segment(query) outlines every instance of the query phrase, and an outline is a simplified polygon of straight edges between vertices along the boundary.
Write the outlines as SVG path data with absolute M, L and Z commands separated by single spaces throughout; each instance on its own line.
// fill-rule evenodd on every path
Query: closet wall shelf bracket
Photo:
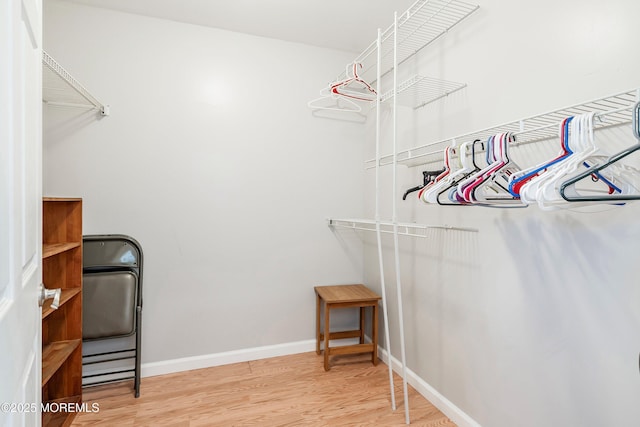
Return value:
M 102 116 L 106 116 L 110 115 L 110 109 L 109 105 L 104 104 L 98 100 L 81 84 L 66 70 L 47 53 L 43 50 L 43 101 L 49 105 L 94 109 L 99 110 Z
M 458 227 L 443 225 L 431 225 L 412 223 L 407 223 L 397 222 L 398 231 L 398 235 L 413 237 L 426 238 L 430 237 L 427 233 L 428 230 L 445 230 L 471 232 L 478 232 L 478 228 Z M 367 219 L 340 219 L 330 218 L 327 219 L 329 227 L 338 228 L 342 228 L 372 232 L 376 232 L 376 221 Z M 389 234 L 393 234 L 394 221 L 379 221 L 381 233 Z

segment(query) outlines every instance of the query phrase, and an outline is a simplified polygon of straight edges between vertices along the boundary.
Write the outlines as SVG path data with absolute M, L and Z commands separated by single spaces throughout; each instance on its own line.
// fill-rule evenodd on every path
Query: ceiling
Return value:
M 359 53 L 375 40 L 378 28 L 386 29 L 393 23 L 393 11 L 405 12 L 416 0 L 62 0 L 70 2 L 181 22 L 212 27 L 282 40 Z

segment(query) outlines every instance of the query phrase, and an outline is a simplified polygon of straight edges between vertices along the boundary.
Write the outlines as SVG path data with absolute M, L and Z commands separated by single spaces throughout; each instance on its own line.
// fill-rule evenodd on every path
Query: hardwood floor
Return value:
M 391 411 L 387 366 L 382 363 L 372 366 L 369 354 L 362 358 L 355 356 L 333 356 L 331 371 L 324 372 L 323 357 L 311 352 L 294 355 L 241 363 L 142 379 L 140 398 L 134 399 L 131 381 L 84 389 L 83 400 L 89 404 L 99 403 L 99 412 L 79 413 L 72 426 L 102 425 L 107 426 L 174 426 L 178 427 L 219 426 L 405 426 L 401 378 L 394 376 L 398 410 Z M 411 426 L 455 427 L 455 424 L 409 386 Z

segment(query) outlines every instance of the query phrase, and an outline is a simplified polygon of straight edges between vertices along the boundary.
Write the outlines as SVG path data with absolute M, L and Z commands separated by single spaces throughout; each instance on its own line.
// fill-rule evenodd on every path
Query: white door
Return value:
M 42 0 L 0 0 L 0 426 L 39 426 L 41 422 L 40 406 L 41 398 L 41 311 L 38 305 L 38 294 L 41 277 L 41 226 L 42 78 L 41 64 L 42 50 Z

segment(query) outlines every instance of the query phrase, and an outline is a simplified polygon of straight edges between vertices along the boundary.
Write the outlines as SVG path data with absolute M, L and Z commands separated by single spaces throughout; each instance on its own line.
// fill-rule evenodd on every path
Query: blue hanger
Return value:
M 562 145 L 565 152 L 560 156 L 541 166 L 523 176 L 516 179 L 510 182 L 508 189 L 511 194 L 515 197 L 520 197 L 519 193 L 516 192 L 514 188 L 519 182 L 527 180 L 536 175 L 540 172 L 559 162 L 564 160 L 573 153 L 569 146 L 568 142 L 569 128 L 569 123 L 573 120 L 574 116 L 568 118 L 564 124 L 563 129 L 563 138 Z

